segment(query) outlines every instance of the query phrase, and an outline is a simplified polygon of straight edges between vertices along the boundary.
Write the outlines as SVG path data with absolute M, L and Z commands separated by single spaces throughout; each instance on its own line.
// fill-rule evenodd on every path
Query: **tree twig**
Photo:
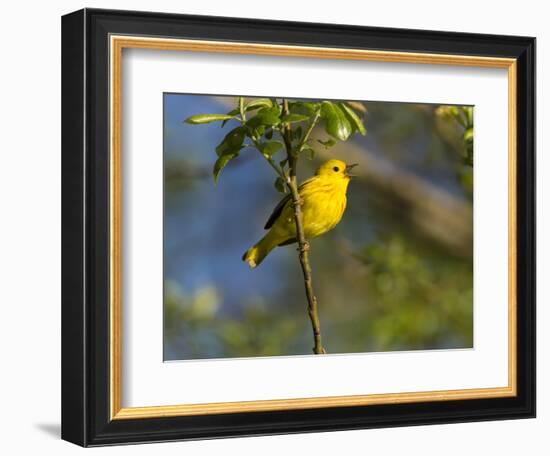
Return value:
M 318 121 L 320 116 L 320 111 L 319 109 L 316 113 L 304 135 L 297 148 L 298 153 L 302 151 L 308 140 L 314 128 Z
M 304 231 L 301 208 L 302 201 L 299 195 L 296 172 L 297 166 L 297 156 L 292 149 L 292 143 L 290 135 L 290 128 L 287 124 L 283 131 L 283 138 L 287 154 L 289 169 L 289 173 L 286 179 L 286 183 L 291 195 L 294 211 L 299 257 L 304 279 L 305 290 L 308 303 L 308 312 L 312 325 L 314 340 L 313 352 L 316 354 L 325 354 L 326 352 L 322 345 L 320 322 L 318 314 L 318 308 L 317 299 L 314 293 L 312 277 L 312 273 L 309 261 L 309 244 L 305 236 Z M 288 102 L 285 98 L 283 101 L 283 114 L 289 114 Z M 309 129 L 309 133 L 313 127 L 313 122 Z
M 253 142 L 254 146 L 262 156 L 281 178 L 284 179 L 284 175 L 281 169 L 273 160 L 273 159 L 268 156 L 261 153 L 261 148 L 259 143 L 255 138 L 251 138 Z M 246 123 L 246 117 L 244 103 L 244 98 L 239 96 L 238 101 L 239 110 L 241 118 L 237 120 L 244 126 Z M 252 145 L 247 145 L 250 147 Z

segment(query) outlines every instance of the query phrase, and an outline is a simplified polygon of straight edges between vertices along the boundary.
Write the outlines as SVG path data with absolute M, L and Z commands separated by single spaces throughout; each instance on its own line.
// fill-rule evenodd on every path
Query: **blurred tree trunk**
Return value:
M 349 163 L 359 163 L 354 172 L 360 181 L 385 197 L 391 199 L 402 215 L 424 234 L 443 245 L 451 249 L 455 254 L 465 257 L 471 257 L 473 253 L 473 209 L 471 204 L 460 198 L 418 176 L 411 173 L 385 159 L 381 158 L 364 148 L 350 142 L 338 145 L 337 157 Z M 322 160 L 334 157 L 334 150 L 327 150 L 323 148 L 318 148 L 317 154 Z

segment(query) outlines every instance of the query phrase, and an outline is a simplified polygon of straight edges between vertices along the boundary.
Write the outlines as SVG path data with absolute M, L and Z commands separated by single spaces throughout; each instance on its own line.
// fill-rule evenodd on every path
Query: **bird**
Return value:
M 329 159 L 318 168 L 314 176 L 306 180 L 300 185 L 298 190 L 301 202 L 302 223 L 306 239 L 315 238 L 333 229 L 340 221 L 346 208 L 347 200 L 346 193 L 351 177 L 350 170 L 358 164 L 347 165 L 343 161 L 335 159 Z M 275 207 L 264 228 L 269 231 L 263 238 L 245 252 L 242 258 L 252 269 L 257 267 L 275 247 L 288 245 L 297 242 L 293 202 L 289 193 Z

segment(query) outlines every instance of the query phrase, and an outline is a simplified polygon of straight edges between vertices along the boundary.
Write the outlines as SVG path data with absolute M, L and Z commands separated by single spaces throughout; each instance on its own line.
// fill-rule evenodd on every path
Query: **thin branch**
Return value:
M 251 137 L 255 148 L 260 154 L 283 180 L 286 178 L 282 170 L 271 158 L 266 155 L 264 155 L 261 151 L 260 143 L 255 139 Z M 241 118 L 237 120 L 244 126 L 246 123 L 246 116 L 244 106 L 244 98 L 240 96 L 238 101 L 239 105 L 239 109 Z M 244 147 L 252 147 L 249 143 Z
M 259 142 L 251 137 L 255 147 L 261 155 L 282 179 L 285 180 L 285 175 L 281 168 L 273 161 L 273 159 L 266 155 L 261 152 L 261 148 Z
M 309 138 L 313 130 L 319 119 L 321 111 L 319 110 L 318 109 L 308 128 L 298 147 L 297 148 L 298 153 L 302 151 L 302 150 Z
M 290 134 L 290 128 L 288 125 L 283 128 L 283 138 L 286 149 L 289 168 L 289 174 L 286 179 L 286 183 L 292 198 L 298 245 L 299 257 L 304 279 L 305 290 L 308 303 L 308 311 L 312 326 L 314 339 L 313 353 L 318 354 L 324 354 L 326 352 L 322 345 L 320 322 L 318 314 L 318 308 L 317 299 L 314 293 L 311 268 L 309 261 L 309 252 L 310 246 L 305 236 L 302 218 L 301 206 L 303 202 L 299 195 L 296 172 L 297 166 L 297 156 L 292 149 L 292 142 Z M 288 102 L 285 98 L 283 101 L 283 114 L 289 114 Z M 306 135 L 307 137 L 313 128 L 314 122 L 313 121 Z M 300 147 L 306 143 L 303 140 Z M 319 117 L 316 115 L 315 123 Z
M 246 118 L 244 106 L 244 99 L 243 97 L 239 97 L 239 110 L 243 125 L 246 121 Z

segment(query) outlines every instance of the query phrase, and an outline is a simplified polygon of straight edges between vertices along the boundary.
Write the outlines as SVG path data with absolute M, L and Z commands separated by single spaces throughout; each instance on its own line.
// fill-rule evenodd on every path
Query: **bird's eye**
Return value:
M 335 166 L 334 168 L 333 166 L 333 170 L 336 172 L 340 171 L 339 170 L 339 167 Z

